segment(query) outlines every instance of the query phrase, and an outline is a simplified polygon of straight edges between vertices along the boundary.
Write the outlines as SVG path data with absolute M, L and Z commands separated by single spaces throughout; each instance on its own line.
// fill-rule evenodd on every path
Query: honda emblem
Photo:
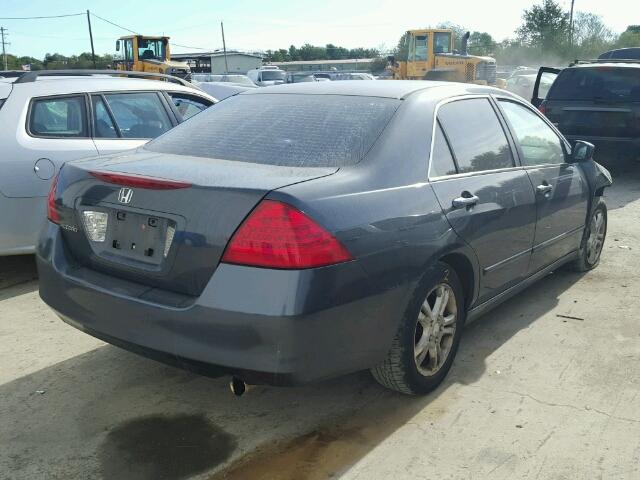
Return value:
M 118 201 L 123 204 L 128 204 L 131 202 L 133 195 L 133 189 L 124 187 L 119 190 L 118 197 Z

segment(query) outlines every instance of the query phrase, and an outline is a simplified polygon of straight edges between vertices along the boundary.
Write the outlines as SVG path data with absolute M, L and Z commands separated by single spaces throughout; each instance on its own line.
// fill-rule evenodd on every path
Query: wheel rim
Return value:
M 437 373 L 447 360 L 452 349 L 458 315 L 455 295 L 452 288 L 447 284 L 441 283 L 431 290 L 424 301 L 419 311 L 414 338 L 414 357 L 417 369 L 424 376 L 431 376 Z
M 592 217 L 589 228 L 589 235 L 586 244 L 586 253 L 587 261 L 592 265 L 597 261 L 601 253 L 604 242 L 606 230 L 606 223 L 604 213 L 599 210 Z

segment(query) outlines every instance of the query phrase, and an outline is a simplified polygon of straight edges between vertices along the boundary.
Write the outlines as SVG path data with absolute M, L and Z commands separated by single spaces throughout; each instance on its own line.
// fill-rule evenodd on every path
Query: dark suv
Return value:
M 634 156 L 640 155 L 640 62 L 627 61 L 613 62 L 609 61 L 574 65 L 561 71 L 543 67 L 538 77 L 545 72 L 555 71 L 558 75 L 544 101 L 537 97 L 537 83 L 534 89 L 534 97 L 531 103 L 539 104 L 539 108 L 572 143 L 578 139 L 586 140 L 601 147 L 615 147 L 622 153 Z

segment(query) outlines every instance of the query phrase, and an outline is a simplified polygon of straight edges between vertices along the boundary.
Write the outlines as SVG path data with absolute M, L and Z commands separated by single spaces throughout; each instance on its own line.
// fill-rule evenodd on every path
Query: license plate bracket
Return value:
M 165 247 L 167 229 L 174 222 L 166 218 L 159 216 L 122 210 L 117 210 L 111 216 L 112 220 L 109 225 L 105 247 L 111 255 L 116 255 L 159 266 L 162 261 Z

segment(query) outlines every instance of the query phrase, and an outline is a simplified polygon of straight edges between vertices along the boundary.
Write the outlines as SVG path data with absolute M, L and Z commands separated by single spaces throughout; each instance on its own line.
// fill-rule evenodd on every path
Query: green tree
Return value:
M 590 58 L 594 58 L 605 51 L 611 48 L 616 37 L 612 31 L 605 25 L 601 17 L 591 13 L 581 12 L 577 12 L 574 22 L 572 49 L 573 57 L 586 59 Z
M 615 48 L 640 47 L 640 25 L 630 25 L 619 37 L 615 43 Z
M 408 50 L 409 32 L 405 32 L 400 38 L 396 47 L 393 52 L 393 56 L 395 57 L 396 61 L 407 61 L 408 57 Z
M 491 35 L 486 32 L 481 32 L 475 31 L 470 34 L 469 43 L 469 50 L 471 54 L 478 55 L 490 55 L 494 52 L 495 48 L 495 42 Z
M 567 44 L 569 28 L 569 14 L 563 11 L 562 7 L 553 0 L 543 0 L 542 5 L 535 5 L 530 8 L 525 10 L 523 14 L 523 23 L 516 31 L 518 38 L 523 44 L 549 52 L 551 51 L 556 52 L 561 51 Z

